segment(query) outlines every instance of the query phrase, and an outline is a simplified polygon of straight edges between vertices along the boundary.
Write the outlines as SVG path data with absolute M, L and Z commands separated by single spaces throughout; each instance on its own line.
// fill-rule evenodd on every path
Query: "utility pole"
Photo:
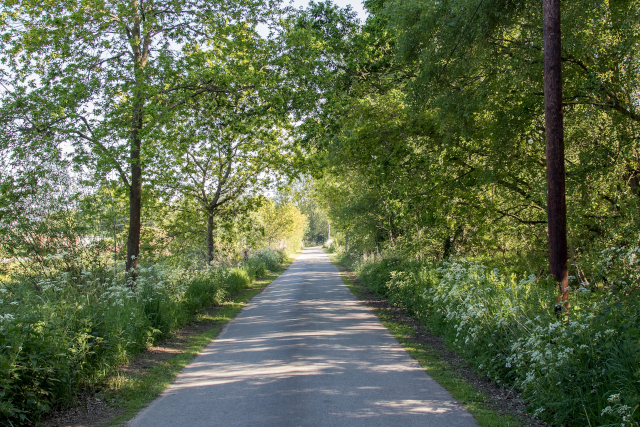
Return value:
M 331 230 L 330 221 L 328 221 L 328 236 L 327 241 L 330 241 L 331 239 Z
M 561 15 L 560 0 L 544 0 L 543 6 L 544 46 L 544 84 L 546 151 L 547 200 L 549 251 L 549 271 L 558 281 L 560 293 L 557 300 L 556 314 L 563 310 L 568 311 L 569 304 L 568 285 L 568 269 L 566 217 L 565 179 L 562 98 L 561 55 Z

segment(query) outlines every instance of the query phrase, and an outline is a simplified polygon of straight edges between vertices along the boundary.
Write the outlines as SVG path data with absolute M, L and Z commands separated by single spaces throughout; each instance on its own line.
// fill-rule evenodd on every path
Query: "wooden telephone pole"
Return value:
M 560 294 L 557 301 L 556 310 L 558 314 L 563 308 L 567 311 L 569 306 L 568 285 L 568 266 L 566 222 L 565 178 L 564 155 L 562 93 L 561 60 L 561 17 L 560 0 L 544 0 L 543 12 L 544 26 L 544 83 L 545 115 L 547 182 L 548 182 L 547 201 L 549 248 L 549 270 L 559 283 Z

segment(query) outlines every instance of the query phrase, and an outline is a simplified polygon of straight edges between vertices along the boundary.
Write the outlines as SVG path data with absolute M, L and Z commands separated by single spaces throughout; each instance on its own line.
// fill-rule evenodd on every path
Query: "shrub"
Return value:
M 261 277 L 265 275 L 267 270 L 265 261 L 257 257 L 251 257 L 244 263 L 244 267 L 249 275 L 250 279 L 254 280 Z
M 639 425 L 640 373 L 637 366 L 640 359 L 640 298 L 633 290 L 629 260 L 623 262 L 625 277 L 605 291 L 591 292 L 574 280 L 571 315 L 566 319 L 558 319 L 553 312 L 553 301 L 557 291 L 551 282 L 533 275 L 520 279 L 515 275 L 504 275 L 497 269 L 490 269 L 481 262 L 459 259 L 438 265 L 397 259 L 388 256 L 378 261 L 360 262 L 358 270 L 364 283 L 414 315 L 435 331 L 443 335 L 448 343 L 475 365 L 480 372 L 505 385 L 514 386 L 523 391 L 535 414 L 557 425 Z M 635 251 L 627 251 L 625 257 L 635 260 Z M 611 277 L 618 277 L 611 272 L 606 272 Z
M 221 303 L 226 297 L 227 293 L 223 286 L 224 276 L 220 270 L 216 269 L 210 269 L 198 275 L 191 280 L 184 295 L 184 303 L 189 312 L 195 312 L 208 306 Z
M 234 294 L 244 289 L 249 285 L 251 281 L 249 276 L 246 270 L 242 268 L 231 268 L 228 272 L 225 282 L 225 288 L 229 294 Z
M 223 266 L 173 266 L 165 264 L 149 264 L 141 266 L 135 287 L 120 273 L 125 267 L 120 265 L 113 269 L 53 274 L 48 278 L 7 283 L 0 290 L 0 403 L 0 418 L 16 423 L 34 422 L 53 407 L 71 402 L 81 384 L 98 384 L 118 366 L 160 338 L 168 336 L 174 329 L 188 322 L 194 313 L 210 305 L 222 302 L 227 295 L 239 292 L 249 284 L 252 276 L 263 274 L 267 262 L 277 264 L 281 259 L 276 251 L 262 251 L 261 256 L 244 266 L 230 268 Z
M 283 251 L 272 249 L 268 247 L 263 249 L 258 250 L 253 253 L 252 257 L 256 258 L 264 262 L 265 267 L 269 270 L 273 271 L 277 269 L 278 265 L 284 263 L 287 258 L 286 254 Z

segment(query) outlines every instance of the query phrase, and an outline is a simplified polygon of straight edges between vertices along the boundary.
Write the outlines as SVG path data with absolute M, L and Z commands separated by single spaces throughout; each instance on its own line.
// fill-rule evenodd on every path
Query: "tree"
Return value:
M 307 219 L 307 226 L 304 236 L 304 242 L 314 244 L 322 243 L 326 241 L 328 237 L 328 221 L 325 207 L 321 205 L 322 198 L 319 195 L 318 191 L 319 181 L 307 176 L 302 176 L 293 183 L 290 187 L 281 189 L 276 196 L 276 200 L 278 204 L 291 203 L 296 206 Z
M 290 26 L 289 39 L 301 70 L 301 88 L 306 81 L 317 83 L 314 90 L 321 102 L 309 112 L 299 130 L 313 161 L 313 170 L 327 173 L 321 194 L 327 198 L 332 225 L 349 228 L 354 245 L 369 251 L 373 242 L 420 257 L 427 256 L 437 259 L 457 254 L 499 253 L 506 264 L 508 255 L 527 253 L 527 268 L 539 272 L 548 261 L 546 182 L 543 97 L 542 11 L 537 4 L 522 2 L 478 2 L 462 0 L 431 4 L 422 2 L 367 1 L 370 16 L 363 27 L 353 26 L 348 17 L 327 3 L 314 5 Z M 632 46 L 640 40 L 640 23 L 637 4 L 577 1 L 564 6 L 562 55 L 565 95 L 563 99 L 569 240 L 573 264 L 583 256 L 597 256 L 603 247 L 622 246 L 637 241 L 638 174 L 636 102 L 640 81 L 635 71 L 637 51 Z
M 252 201 L 248 196 L 267 189 L 272 181 L 277 178 L 276 171 L 286 169 L 286 134 L 282 128 L 286 123 L 278 123 L 278 114 L 273 114 L 266 105 L 259 102 L 249 90 L 242 95 L 236 94 L 225 99 L 219 97 L 214 100 L 197 104 L 176 122 L 168 135 L 169 140 L 164 142 L 163 161 L 158 162 L 158 184 L 172 190 L 181 196 L 197 200 L 201 212 L 206 218 L 207 227 L 206 238 L 206 259 L 209 263 L 213 258 L 213 245 L 214 219 L 218 217 L 223 220 L 255 208 L 257 200 Z
M 277 246 L 281 249 L 287 249 L 295 251 L 301 248 L 306 222 L 306 216 L 301 213 L 299 209 L 290 202 L 278 205 L 275 204 L 273 200 L 268 199 L 262 206 L 257 215 L 260 219 L 262 228 L 264 232 L 264 241 L 271 247 Z
M 492 176 L 482 175 L 500 187 L 500 191 L 512 198 L 500 210 L 523 225 L 540 228 L 549 221 L 549 244 L 557 249 L 548 254 L 551 258 L 550 272 L 561 282 L 565 299 L 567 253 L 561 215 L 554 219 L 553 213 L 561 209 L 565 192 L 560 163 L 567 162 L 567 202 L 569 209 L 568 226 L 582 241 L 583 250 L 604 244 L 593 240 L 606 240 L 604 230 L 619 229 L 620 220 L 614 221 L 613 216 L 620 214 L 620 204 L 635 204 L 633 187 L 636 179 L 633 135 L 637 135 L 638 108 L 637 95 L 640 84 L 636 70 L 638 50 L 631 46 L 640 40 L 639 6 L 630 2 L 570 2 L 563 5 L 563 13 L 557 12 L 556 22 L 563 25 L 562 47 L 558 31 L 554 54 L 558 60 L 556 86 L 560 84 L 559 73 L 562 62 L 564 95 L 554 101 L 556 126 L 545 126 L 543 112 L 543 34 L 541 25 L 543 10 L 538 4 L 528 2 L 472 1 L 461 0 L 439 3 L 433 7 L 419 2 L 386 1 L 378 10 L 398 33 L 398 60 L 418 67 L 419 73 L 409 90 L 415 106 L 432 111 L 450 134 L 465 138 L 452 143 L 460 147 L 460 141 L 471 143 Z M 561 137 L 564 123 L 566 151 L 545 150 L 543 134 L 554 128 L 556 136 Z M 549 205 L 546 201 L 543 168 L 548 164 L 546 172 L 556 176 L 549 188 Z M 636 239 L 631 232 L 615 239 L 617 246 Z M 626 220 L 635 222 L 634 215 L 627 215 Z M 551 167 L 552 157 L 559 167 Z M 546 40 L 544 54 L 549 53 Z M 545 29 L 544 38 L 551 34 Z
M 38 2 L 25 0 L 2 3 L 0 10 L 3 21 L 0 49 L 2 65 L 11 71 L 3 74 L 1 83 L 5 89 L 0 116 L 15 147 L 26 141 L 40 141 L 54 148 L 73 145 L 75 162 L 93 170 L 98 177 L 103 177 L 114 171 L 129 191 L 129 232 L 127 244 L 127 270 L 135 273 L 139 255 L 143 167 L 154 155 L 148 141 L 149 135 L 156 129 L 171 125 L 173 114 L 189 101 L 221 93 L 233 93 L 246 86 L 254 86 L 255 81 L 231 81 L 226 78 L 223 58 L 225 46 L 243 41 L 245 34 L 254 34 L 256 25 L 266 19 L 274 4 L 270 1 L 132 0 L 126 3 L 108 0 Z

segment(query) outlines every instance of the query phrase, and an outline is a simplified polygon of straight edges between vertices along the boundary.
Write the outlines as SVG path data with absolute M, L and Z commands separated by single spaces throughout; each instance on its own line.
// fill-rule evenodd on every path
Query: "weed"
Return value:
M 105 380 L 118 366 L 179 327 L 189 322 L 194 314 L 205 307 L 223 302 L 227 296 L 247 288 L 252 279 L 266 272 L 266 264 L 276 269 L 276 264 L 284 260 L 284 254 L 267 249 L 260 251 L 246 263 L 233 267 L 221 265 L 184 267 L 158 263 L 142 265 L 134 287 L 119 269 L 85 270 L 79 273 L 60 272 L 38 280 L 10 282 L 0 287 L 0 392 L 0 419 L 18 423 L 33 422 L 53 407 L 69 404 L 82 384 L 95 384 Z
M 604 254 L 606 262 L 612 251 L 628 258 L 620 262 L 624 267 L 619 281 L 605 292 L 591 291 L 584 286 L 577 286 L 572 295 L 572 309 L 569 318 L 559 319 L 554 315 L 551 302 L 556 293 L 553 283 L 535 275 L 524 277 L 502 274 L 500 270 L 489 268 L 480 261 L 471 261 L 462 258 L 439 264 L 404 260 L 390 255 L 374 260 L 363 260 L 354 265 L 366 285 L 419 319 L 433 331 L 444 336 L 447 342 L 476 366 L 478 372 L 488 376 L 498 383 L 516 387 L 524 393 L 534 414 L 556 425 L 616 425 L 635 426 L 640 422 L 640 372 L 637 365 L 640 360 L 640 297 L 631 291 L 638 285 L 633 268 L 637 251 L 617 251 L 609 250 Z M 617 277 L 608 271 L 608 277 Z M 616 396 L 614 405 L 611 396 Z

